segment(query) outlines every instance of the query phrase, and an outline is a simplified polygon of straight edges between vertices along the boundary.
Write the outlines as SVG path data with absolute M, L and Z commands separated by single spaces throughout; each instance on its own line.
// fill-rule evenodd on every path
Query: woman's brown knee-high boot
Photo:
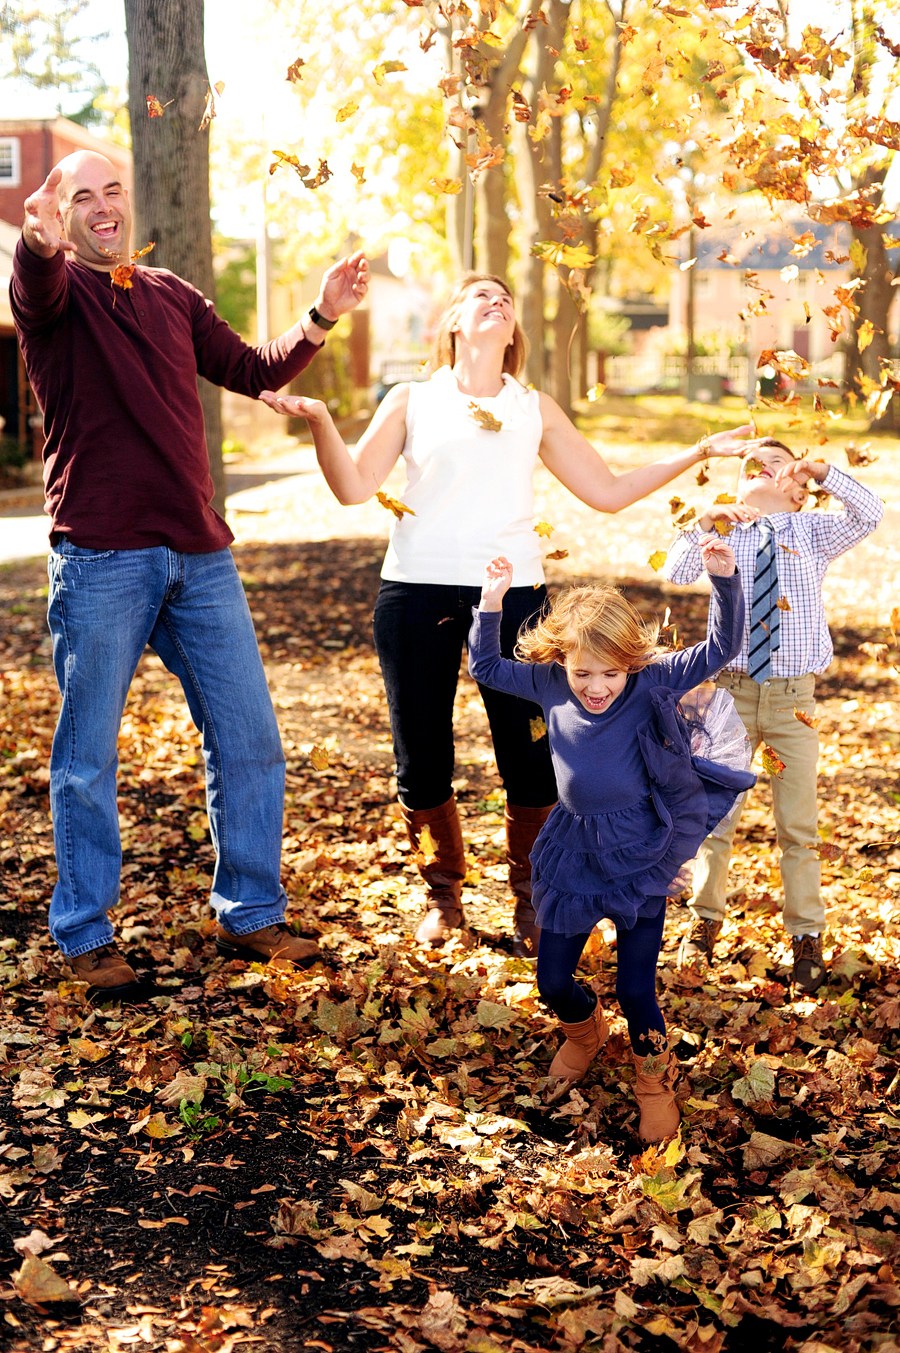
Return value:
M 587 1019 L 574 1023 L 559 1022 L 567 1038 L 555 1055 L 548 1072 L 550 1076 L 579 1082 L 586 1073 L 594 1057 L 607 1040 L 609 1030 L 599 1003 Z
M 515 899 L 513 949 L 514 956 L 536 960 L 539 940 L 539 932 L 532 903 L 532 891 L 530 853 L 541 828 L 555 805 L 534 808 L 506 803 L 505 820 L 510 889 Z
M 452 930 L 464 927 L 465 918 L 461 903 L 461 889 L 466 870 L 464 846 L 455 797 L 451 796 L 444 804 L 431 809 L 411 810 L 400 804 L 410 842 L 419 855 L 418 868 L 427 888 L 428 911 L 419 926 L 415 938 L 419 943 L 441 943 Z M 423 830 L 427 827 L 432 838 L 435 853 L 433 858 L 423 858 L 420 843 Z
M 688 1087 L 679 1085 L 679 1066 L 674 1053 L 666 1049 L 662 1052 L 645 1055 L 632 1054 L 636 1070 L 635 1093 L 640 1110 L 639 1137 L 645 1142 L 658 1143 L 673 1135 L 678 1128 L 681 1118 L 678 1100 Z

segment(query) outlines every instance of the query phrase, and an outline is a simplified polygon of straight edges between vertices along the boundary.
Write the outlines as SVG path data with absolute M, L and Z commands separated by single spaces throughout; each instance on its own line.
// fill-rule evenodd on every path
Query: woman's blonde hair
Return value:
M 464 296 L 471 287 L 482 282 L 492 282 L 498 285 L 512 298 L 512 293 L 506 282 L 498 276 L 467 271 L 458 281 L 439 318 L 432 345 L 432 369 L 436 370 L 442 366 L 454 367 L 456 357 L 456 336 L 453 331 Z M 512 341 L 505 350 L 502 371 L 518 378 L 524 366 L 527 348 L 525 336 L 516 318 Z
M 659 642 L 659 625 L 645 622 L 633 606 L 616 588 L 597 586 L 582 586 L 560 593 L 534 627 L 520 633 L 515 656 L 524 661 L 542 663 L 557 661 L 564 664 L 570 653 L 587 650 L 617 670 L 636 672 L 659 659 L 667 651 Z

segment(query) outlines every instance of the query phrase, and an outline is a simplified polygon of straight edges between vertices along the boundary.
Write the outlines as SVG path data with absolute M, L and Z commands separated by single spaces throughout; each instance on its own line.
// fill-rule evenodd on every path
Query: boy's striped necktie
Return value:
M 757 552 L 750 620 L 748 666 L 748 675 L 760 683 L 771 676 L 771 655 L 780 646 L 780 612 L 778 607 L 779 585 L 775 550 L 774 529 L 770 519 L 762 518 L 757 522 L 760 538 Z

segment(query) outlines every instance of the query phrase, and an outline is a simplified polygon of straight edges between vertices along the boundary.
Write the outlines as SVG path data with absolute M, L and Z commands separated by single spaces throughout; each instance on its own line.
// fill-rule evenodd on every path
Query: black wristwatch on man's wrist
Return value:
M 308 311 L 310 320 L 320 328 L 327 331 L 335 327 L 337 320 L 331 320 L 327 319 L 321 315 L 314 305 Z

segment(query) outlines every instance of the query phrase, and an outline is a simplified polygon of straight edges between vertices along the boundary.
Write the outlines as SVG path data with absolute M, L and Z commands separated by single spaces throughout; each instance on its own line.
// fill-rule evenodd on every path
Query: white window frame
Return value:
M 13 188 L 21 186 L 21 145 L 19 137 L 11 136 L 0 136 L 0 148 L 10 148 L 10 162 L 11 173 L 7 176 L 0 175 L 0 188 Z

